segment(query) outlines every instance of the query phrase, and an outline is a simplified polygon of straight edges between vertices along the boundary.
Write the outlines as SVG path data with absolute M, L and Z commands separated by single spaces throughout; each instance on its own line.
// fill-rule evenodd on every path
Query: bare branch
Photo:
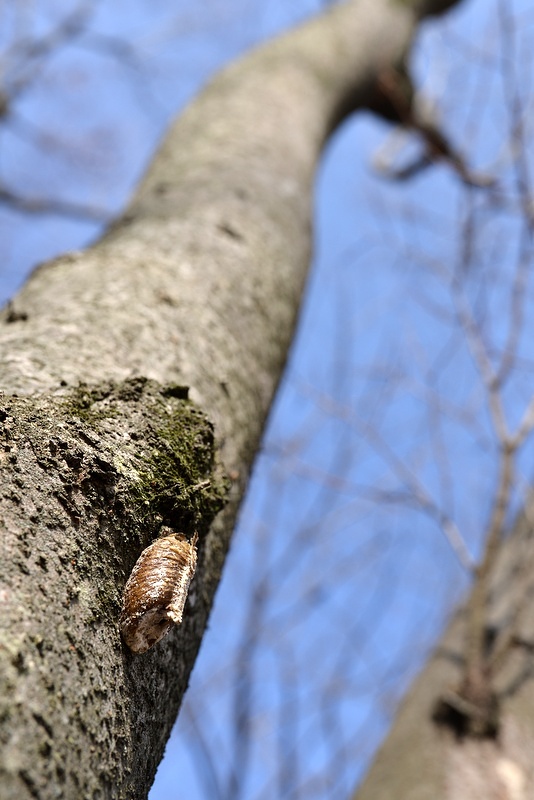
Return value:
M 74 202 L 58 200 L 47 198 L 25 198 L 4 187 L 0 187 L 0 202 L 15 210 L 34 215 L 45 215 L 49 214 L 78 219 L 85 219 L 100 223 L 109 223 L 112 217 L 111 213 L 99 208 Z

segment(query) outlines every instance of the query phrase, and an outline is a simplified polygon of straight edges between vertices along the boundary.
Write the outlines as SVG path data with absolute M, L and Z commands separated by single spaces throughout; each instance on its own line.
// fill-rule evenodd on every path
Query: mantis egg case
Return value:
M 198 537 L 196 533 L 190 543 L 182 533 L 173 533 L 157 540 L 143 551 L 139 557 L 125 586 L 123 598 L 123 606 L 120 621 L 121 632 L 125 642 L 134 653 L 144 653 L 165 636 L 173 625 L 181 623 L 189 586 L 195 571 L 197 558 L 196 544 Z

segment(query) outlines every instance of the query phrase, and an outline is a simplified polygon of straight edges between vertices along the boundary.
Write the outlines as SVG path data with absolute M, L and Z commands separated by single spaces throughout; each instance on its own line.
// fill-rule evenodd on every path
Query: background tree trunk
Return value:
M 433 656 L 403 702 L 394 723 L 364 783 L 354 796 L 359 800 L 384 800 L 394 795 L 405 800 L 424 800 L 431 797 L 437 800 L 526 800 L 534 795 L 534 771 L 532 761 L 534 742 L 534 686 L 532 680 L 534 628 L 534 617 L 531 600 L 534 589 L 531 566 L 534 558 L 534 536 L 531 520 L 521 516 L 502 552 L 492 580 L 492 606 L 487 630 L 489 647 L 496 634 L 510 625 L 515 632 L 508 655 L 493 678 L 499 701 L 496 736 L 479 737 L 464 735 L 461 714 L 450 714 L 438 723 L 435 719 L 436 707 L 440 699 L 456 689 L 461 678 L 465 661 L 466 616 L 464 609 L 458 612 L 442 638 Z M 512 625 L 518 607 L 521 614 L 519 626 Z
M 3 525 L 0 588 L 2 623 L 0 658 L 3 751 L 0 784 L 2 798 L 102 797 L 145 798 L 162 753 L 193 665 L 220 574 L 237 507 L 289 345 L 310 253 L 311 192 L 315 167 L 325 138 L 344 114 L 367 101 L 378 69 L 398 62 L 409 45 L 422 5 L 392 0 L 357 0 L 251 54 L 214 80 L 174 126 L 125 217 L 87 253 L 71 253 L 40 268 L 4 314 L 0 334 L 3 443 L 0 503 Z M 182 627 L 144 656 L 133 656 L 120 641 L 118 625 L 122 587 L 141 550 L 157 537 L 162 525 L 199 535 L 199 563 Z M 423 4 L 425 14 L 452 3 Z

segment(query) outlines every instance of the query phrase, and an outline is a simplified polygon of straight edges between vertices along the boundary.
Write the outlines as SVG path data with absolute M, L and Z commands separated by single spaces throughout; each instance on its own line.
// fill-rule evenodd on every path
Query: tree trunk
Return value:
M 445 8 L 452 2 L 419 3 L 396 0 L 355 0 L 246 57 L 215 79 L 175 124 L 125 217 L 86 253 L 71 253 L 39 268 L 3 315 L 0 332 L 2 452 L 0 508 L 3 523 L 0 589 L 2 628 L 0 647 L 2 760 L 0 786 L 1 800 L 66 797 L 144 798 L 147 794 L 188 681 L 220 574 L 237 508 L 291 338 L 310 253 L 311 194 L 315 167 L 325 138 L 344 114 L 365 102 L 379 67 L 399 61 L 408 46 L 420 13 Z M 199 537 L 199 562 L 181 627 L 144 655 L 133 655 L 121 642 L 118 625 L 122 588 L 139 554 L 165 527 Z
M 427 665 L 403 702 L 393 725 L 364 783 L 355 794 L 355 800 L 429 800 L 530 800 L 534 795 L 534 683 L 532 679 L 534 663 L 534 607 L 531 601 L 533 596 L 534 532 L 531 521 L 521 517 L 513 534 L 505 545 L 494 573 L 491 598 L 492 604 L 487 631 L 488 648 L 497 634 L 516 620 L 508 652 L 492 679 L 498 702 L 493 730 L 482 735 L 474 735 L 467 730 L 469 708 L 455 703 L 455 692 L 462 677 L 466 654 L 466 622 L 464 610 L 460 610 L 452 621 Z

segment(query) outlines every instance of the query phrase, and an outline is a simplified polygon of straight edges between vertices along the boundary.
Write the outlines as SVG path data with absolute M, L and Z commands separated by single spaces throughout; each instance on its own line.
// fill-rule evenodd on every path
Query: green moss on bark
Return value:
M 81 384 L 63 398 L 63 406 L 68 420 L 79 419 L 97 435 L 109 430 L 115 419 L 122 430 L 126 421 L 130 421 L 122 432 L 123 446 L 113 451 L 112 464 L 118 474 L 128 481 L 126 505 L 137 521 L 153 529 L 165 525 L 184 532 L 206 531 L 214 517 L 224 504 L 228 483 L 216 465 L 213 428 L 209 420 L 188 398 L 188 388 L 177 384 L 161 385 L 143 378 L 135 378 L 119 384 L 110 382 L 94 387 Z

